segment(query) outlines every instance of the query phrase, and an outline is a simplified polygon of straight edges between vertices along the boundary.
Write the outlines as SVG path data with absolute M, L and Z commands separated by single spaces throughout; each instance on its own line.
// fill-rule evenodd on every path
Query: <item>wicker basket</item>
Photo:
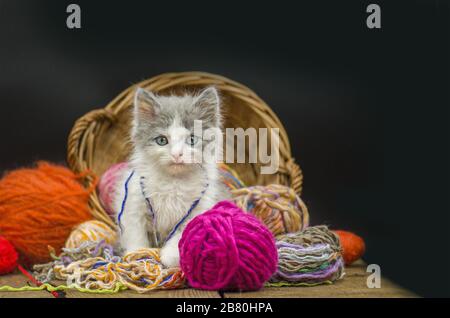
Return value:
M 137 87 L 142 87 L 160 94 L 175 93 L 188 90 L 197 90 L 213 84 L 220 92 L 223 102 L 222 107 L 224 119 L 224 127 L 261 128 L 279 128 L 280 134 L 280 158 L 278 174 L 264 175 L 259 173 L 260 163 L 252 164 L 230 164 L 247 185 L 263 185 L 273 183 L 288 185 L 300 195 L 302 188 L 302 174 L 301 170 L 292 157 L 288 136 L 281 122 L 269 106 L 250 89 L 238 83 L 221 76 L 198 72 L 187 72 L 183 73 L 166 73 L 138 83 L 130 87 L 121 93 L 104 108 L 91 111 L 77 120 L 69 136 L 67 160 L 71 169 L 77 173 L 89 169 L 99 176 L 114 163 L 126 160 L 130 152 L 129 135 L 130 117 L 134 92 Z M 95 218 L 115 227 L 114 223 L 101 206 L 97 193 L 91 194 L 90 203 L 91 212 Z M 93 177 L 87 176 L 84 185 L 89 186 L 93 181 Z

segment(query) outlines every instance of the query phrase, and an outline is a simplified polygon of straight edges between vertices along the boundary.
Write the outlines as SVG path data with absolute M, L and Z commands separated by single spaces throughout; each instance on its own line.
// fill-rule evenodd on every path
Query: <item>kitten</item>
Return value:
M 118 194 L 115 200 L 115 208 L 120 229 L 120 246 L 125 253 L 148 247 L 156 247 L 155 233 L 163 240 L 181 220 L 196 200 L 200 197 L 198 204 L 187 219 L 183 221 L 169 240 L 164 243 L 161 250 L 161 262 L 168 267 L 179 266 L 178 243 L 185 225 L 195 216 L 207 210 L 219 201 L 228 198 L 228 193 L 220 181 L 217 164 L 211 160 L 196 160 L 205 150 L 205 146 L 213 141 L 204 140 L 199 136 L 194 135 L 194 120 L 201 120 L 203 129 L 214 128 L 221 134 L 220 100 L 217 90 L 212 86 L 201 91 L 198 95 L 170 96 L 157 96 L 150 92 L 140 88 L 136 91 L 134 103 L 133 125 L 131 135 L 133 150 L 129 163 L 130 171 L 125 173 L 118 184 Z M 127 199 L 124 200 L 126 182 L 128 190 Z M 153 224 L 151 216 L 152 209 L 155 216 Z M 151 209 L 146 201 L 147 197 Z

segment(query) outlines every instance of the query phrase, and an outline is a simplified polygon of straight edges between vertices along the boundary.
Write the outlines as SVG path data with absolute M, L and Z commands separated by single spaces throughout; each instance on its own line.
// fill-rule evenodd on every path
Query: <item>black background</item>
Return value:
M 424 296 L 450 296 L 449 259 L 449 25 L 449 4 L 445 1 L 373 1 L 382 7 L 382 30 L 369 30 L 365 25 L 367 1 L 181 1 L 177 2 L 135 1 L 73 1 L 82 7 L 82 30 L 69 30 L 66 26 L 66 1 L 40 1 L 0 0 L 0 171 L 12 169 L 42 159 L 64 162 L 67 136 L 75 120 L 91 109 L 102 107 L 129 85 L 161 73 L 196 70 L 221 74 L 251 87 L 273 108 L 287 129 L 295 156 L 305 172 L 304 199 L 310 208 L 313 224 L 328 224 L 335 228 L 352 230 L 365 238 L 367 246 L 366 262 L 379 264 L 384 275 Z

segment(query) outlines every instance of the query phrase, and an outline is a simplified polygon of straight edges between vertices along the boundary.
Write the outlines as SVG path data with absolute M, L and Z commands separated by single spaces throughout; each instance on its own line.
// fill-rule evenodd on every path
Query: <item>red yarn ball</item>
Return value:
M 183 232 L 179 245 L 180 255 L 180 265 L 190 286 L 201 289 L 210 290 L 255 290 L 260 289 L 276 270 L 278 259 L 274 237 L 267 227 L 253 215 L 245 213 L 233 203 L 226 201 L 221 201 L 211 209 L 190 221 Z
M 18 255 L 17 252 L 13 246 L 9 241 L 4 238 L 0 236 L 0 275 L 8 274 L 9 273 L 13 271 L 17 266 Z
M 359 236 L 353 233 L 347 231 L 339 230 L 334 231 L 339 237 L 343 252 L 342 251 L 344 261 L 346 265 L 349 265 L 361 258 L 365 251 L 365 244 L 363 239 Z

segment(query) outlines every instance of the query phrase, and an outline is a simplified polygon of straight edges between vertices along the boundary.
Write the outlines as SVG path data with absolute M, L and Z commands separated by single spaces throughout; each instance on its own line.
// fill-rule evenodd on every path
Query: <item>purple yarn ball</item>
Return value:
M 188 223 L 184 230 L 179 244 L 181 268 L 190 286 L 201 289 L 210 290 L 259 290 L 277 269 L 278 255 L 273 235 L 262 222 L 252 215 L 244 212 L 232 202 L 226 201 L 221 201 L 208 211 L 196 217 Z

